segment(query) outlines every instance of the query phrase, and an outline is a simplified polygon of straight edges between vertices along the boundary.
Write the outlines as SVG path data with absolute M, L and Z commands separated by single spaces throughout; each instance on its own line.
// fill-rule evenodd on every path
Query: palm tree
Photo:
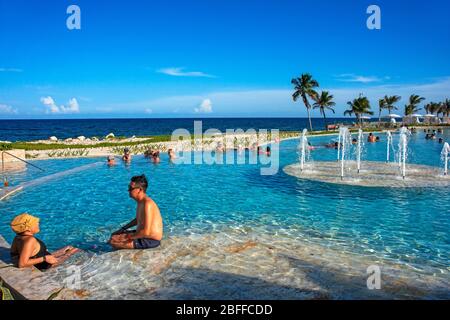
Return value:
M 375 113 L 371 111 L 370 103 L 367 97 L 360 95 L 360 96 L 352 101 L 347 102 L 350 108 L 344 112 L 344 116 L 346 115 L 350 115 L 355 114 L 356 118 L 359 123 L 361 127 L 362 124 L 362 116 L 367 114 L 368 115 L 372 115 Z
M 443 102 L 439 102 L 440 103 L 437 103 L 436 109 L 437 109 L 436 111 L 438 118 L 441 113 L 444 115 L 445 113 L 445 107 Z
M 407 116 L 418 112 L 418 111 L 422 109 L 417 107 L 421 102 L 425 100 L 425 98 L 418 95 L 414 95 L 414 94 L 409 97 L 409 102 L 406 106 L 405 104 L 405 115 Z
M 413 114 L 411 107 L 409 105 L 405 105 L 404 111 L 404 115 L 407 116 Z
M 319 83 L 311 77 L 313 76 L 308 73 L 304 73 L 299 78 L 295 78 L 290 81 L 294 86 L 295 91 L 292 96 L 295 103 L 299 97 L 301 97 L 305 106 L 307 110 L 310 128 L 311 132 L 313 130 L 312 125 L 310 112 L 311 106 L 308 100 L 308 96 L 315 101 L 317 101 L 317 97 L 318 95 L 314 88 L 319 87 Z
M 386 108 L 386 101 L 383 97 L 383 99 L 379 99 L 379 119 L 378 123 L 380 126 L 381 120 L 381 114 L 384 108 L 385 110 Z
M 322 91 L 320 95 L 319 94 L 316 101 L 313 105 L 313 109 L 319 109 L 321 114 L 323 115 L 325 124 L 326 126 L 326 118 L 325 111 L 328 110 L 333 111 L 331 112 L 335 113 L 335 110 L 333 108 L 336 104 L 333 100 L 334 96 L 330 95 L 328 91 Z
M 440 107 L 441 108 L 439 103 L 431 102 L 427 104 L 424 109 L 425 109 L 427 113 L 432 114 L 433 114 L 440 111 Z
M 443 103 L 444 107 L 444 113 L 446 117 L 449 117 L 450 115 L 450 99 L 447 98 Z
M 401 100 L 401 97 L 396 95 L 392 96 L 388 96 L 386 95 L 384 99 L 386 104 L 385 108 L 388 110 L 389 114 L 391 114 L 392 110 L 397 110 L 398 108 L 394 105 Z

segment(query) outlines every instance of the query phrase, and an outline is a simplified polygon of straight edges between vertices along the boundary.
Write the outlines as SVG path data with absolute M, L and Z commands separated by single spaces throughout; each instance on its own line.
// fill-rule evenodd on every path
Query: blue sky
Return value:
M 450 97 L 450 35 L 449 2 L 444 0 L 401 0 L 391 1 L 339 0 L 284 0 L 280 1 L 204 0 L 161 1 L 49 0 L 0 0 L 0 118 L 55 118 L 122 117 L 274 116 L 301 117 L 307 115 L 301 102 L 292 103 L 290 79 L 304 72 L 312 73 L 321 85 L 320 90 L 329 90 L 336 98 L 336 114 L 341 117 L 346 102 L 361 93 L 368 95 L 376 109 L 377 99 L 387 94 L 398 94 L 404 97 L 400 104 L 402 110 L 406 99 L 412 93 L 422 94 L 430 102 Z M 367 7 L 376 3 L 381 9 L 381 30 L 370 30 L 366 27 Z M 67 7 L 74 4 L 81 8 L 81 30 L 70 30 L 66 27 Z

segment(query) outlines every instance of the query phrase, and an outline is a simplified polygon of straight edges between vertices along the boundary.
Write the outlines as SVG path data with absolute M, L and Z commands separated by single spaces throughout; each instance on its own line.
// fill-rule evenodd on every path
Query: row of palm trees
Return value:
M 425 104 L 424 110 L 428 113 L 432 114 L 437 113 L 435 114 L 439 117 L 442 113 L 442 116 L 449 117 L 450 115 L 450 99 L 447 98 L 444 102 L 438 103 L 431 102 L 426 105 Z
M 318 109 L 326 122 L 326 110 L 335 113 L 334 106 L 337 104 L 333 101 L 334 97 L 327 91 L 323 91 L 319 93 L 315 89 L 319 87 L 319 83 L 308 73 L 304 73 L 300 77 L 292 79 L 291 83 L 294 87 L 294 92 L 292 96 L 294 101 L 301 99 L 306 107 L 309 121 L 310 129 L 312 132 L 311 109 Z M 347 102 L 349 109 L 344 111 L 344 116 L 350 116 L 355 115 L 357 121 L 361 124 L 365 116 L 369 116 L 374 115 L 368 98 L 361 94 L 357 99 Z M 397 104 L 401 99 L 399 95 L 386 96 L 378 101 L 379 117 L 379 122 L 381 122 L 381 115 L 384 109 L 391 114 L 393 110 L 398 110 Z M 450 115 L 450 100 L 447 99 L 443 102 L 438 103 L 432 102 L 426 104 L 424 108 L 427 113 L 448 116 Z M 409 97 L 408 104 L 405 105 L 404 114 L 407 116 L 415 114 L 422 109 L 418 107 L 426 98 L 414 94 Z M 309 99 L 313 100 L 311 105 Z

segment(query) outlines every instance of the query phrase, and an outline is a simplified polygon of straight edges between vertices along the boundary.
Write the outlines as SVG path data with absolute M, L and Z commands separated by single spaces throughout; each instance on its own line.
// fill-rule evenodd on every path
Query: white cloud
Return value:
M 69 100 L 69 104 L 66 108 L 63 104 L 60 108 L 62 113 L 78 113 L 80 112 L 79 107 L 78 100 L 77 102 L 76 98 L 73 98 Z
M 49 97 L 41 97 L 40 102 L 46 106 L 46 112 L 47 114 L 52 113 L 52 114 L 56 113 L 60 113 L 59 107 L 56 105 L 52 97 L 48 96 Z
M 144 113 L 151 114 L 153 113 L 153 110 L 150 108 L 146 108 L 144 111 L 146 112 Z
M 70 99 L 68 105 L 69 106 L 62 105 L 58 107 L 52 97 L 48 96 L 49 97 L 42 97 L 40 100 L 41 102 L 46 108 L 45 112 L 48 114 L 68 114 L 79 113 L 80 111 L 78 101 L 74 98 Z
M 18 112 L 16 108 L 15 110 L 12 106 L 4 104 L 0 104 L 0 114 L 17 114 Z
M 199 107 L 194 109 L 196 113 L 211 113 L 212 111 L 212 103 L 210 99 L 204 99 L 200 105 Z
M 364 76 L 352 74 L 342 74 L 335 77 L 338 81 L 348 82 L 367 83 L 380 82 L 383 80 L 379 78 L 374 76 Z M 386 80 L 390 79 L 389 77 L 385 77 Z
M 176 67 L 172 67 L 170 68 L 164 68 L 157 71 L 159 73 L 160 73 L 172 76 L 185 77 L 203 77 L 214 78 L 215 76 L 198 71 L 194 71 L 188 72 L 184 71 L 183 72 L 184 68 Z
M 15 72 L 19 73 L 24 71 L 22 69 L 14 68 L 0 68 L 0 72 Z

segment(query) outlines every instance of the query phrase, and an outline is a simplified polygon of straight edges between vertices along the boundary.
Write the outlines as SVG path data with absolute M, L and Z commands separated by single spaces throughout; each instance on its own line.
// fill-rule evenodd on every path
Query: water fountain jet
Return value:
M 386 136 L 387 134 L 387 158 L 386 163 L 389 163 L 390 161 L 390 152 L 391 148 L 394 149 L 393 146 L 393 142 L 392 135 L 390 131 L 387 131 Z
M 358 134 L 357 151 L 357 171 L 359 175 L 361 168 L 361 156 L 363 144 L 363 138 L 364 140 L 363 134 L 363 130 L 361 129 L 360 128 Z
M 338 162 L 341 161 L 342 147 L 343 144 L 347 134 L 350 134 L 348 128 L 346 127 L 340 127 L 339 130 L 338 140 L 337 153 L 337 160 Z
M 399 166 L 403 179 L 405 179 L 406 175 L 406 161 L 407 155 L 408 139 L 409 131 L 406 127 L 402 127 L 400 130 L 400 136 L 398 150 L 398 156 Z
M 448 174 L 448 156 L 450 152 L 450 145 L 446 142 L 444 145 L 444 146 L 441 153 L 441 157 L 444 162 L 444 175 L 447 176 Z
M 340 131 L 339 144 L 339 148 L 341 143 L 342 143 L 341 154 L 340 153 L 341 159 L 340 158 L 341 164 L 340 162 L 341 169 L 341 180 L 345 179 L 344 178 L 345 161 L 346 151 L 347 153 L 351 142 L 350 139 L 350 132 L 347 127 L 343 127 Z
M 300 166 L 304 169 L 309 168 L 306 163 L 309 149 L 305 130 L 298 147 L 299 162 L 287 166 L 282 170 L 287 174 L 303 180 L 316 181 L 334 184 L 367 187 L 410 188 L 441 187 L 450 187 L 450 179 L 444 178 L 439 179 L 436 177 L 449 177 L 448 166 L 450 147 L 447 142 L 440 154 L 444 163 L 444 176 L 441 167 L 409 163 L 407 169 L 406 164 L 409 152 L 409 137 L 410 133 L 407 128 L 401 128 L 398 143 L 399 148 L 394 147 L 393 136 L 387 131 L 388 143 L 387 158 L 380 161 L 370 161 L 363 159 L 364 149 L 363 141 L 364 137 L 360 130 L 358 137 L 359 146 L 355 145 L 358 139 L 354 139 L 355 143 L 354 149 L 352 145 L 352 137 L 348 128 L 342 128 L 339 133 L 339 160 L 321 161 L 315 162 L 314 170 L 307 174 L 301 173 Z M 362 167 L 368 168 L 357 175 L 351 174 Z M 397 165 L 402 177 L 401 179 L 396 173 Z M 395 158 L 393 166 L 387 162 Z M 408 178 L 406 179 L 406 168 L 408 172 Z
M 300 168 L 301 172 L 303 172 L 305 164 L 306 159 L 306 155 L 308 148 L 307 132 L 308 132 L 307 129 L 304 129 L 300 140 Z

